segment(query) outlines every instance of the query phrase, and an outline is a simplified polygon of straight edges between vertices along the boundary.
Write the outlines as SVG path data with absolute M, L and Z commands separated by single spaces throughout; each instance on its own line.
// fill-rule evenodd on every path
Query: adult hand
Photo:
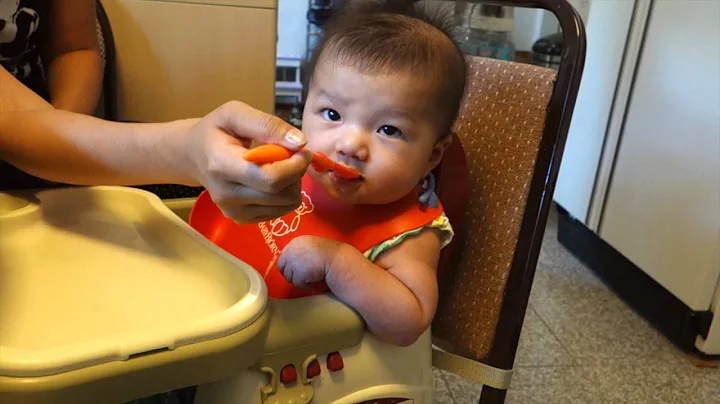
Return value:
M 293 150 L 300 150 L 308 140 L 299 130 L 278 118 L 259 111 L 245 104 L 235 101 L 226 103 L 197 122 L 188 132 L 187 151 L 194 175 L 209 192 L 213 200 L 226 216 L 240 223 L 265 221 L 278 217 L 295 209 L 301 202 L 301 180 L 312 158 L 309 152 L 303 150 L 286 160 L 261 166 L 245 161 L 243 157 L 253 139 L 262 143 L 279 144 Z

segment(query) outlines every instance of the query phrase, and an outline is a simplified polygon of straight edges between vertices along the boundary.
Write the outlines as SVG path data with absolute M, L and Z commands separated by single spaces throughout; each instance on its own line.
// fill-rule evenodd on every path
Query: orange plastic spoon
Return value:
M 294 152 L 282 146 L 275 144 L 265 144 L 249 150 L 245 153 L 244 158 L 246 161 L 261 165 L 283 160 L 290 158 L 294 153 Z
M 254 148 L 247 151 L 244 157 L 246 161 L 261 165 L 279 161 L 289 158 L 294 154 L 294 152 L 282 146 L 275 144 L 266 144 Z M 337 175 L 342 178 L 349 179 L 359 179 L 361 175 L 357 172 L 332 160 L 322 153 L 314 151 L 312 165 L 315 170 L 321 172 L 325 172 L 331 170 Z

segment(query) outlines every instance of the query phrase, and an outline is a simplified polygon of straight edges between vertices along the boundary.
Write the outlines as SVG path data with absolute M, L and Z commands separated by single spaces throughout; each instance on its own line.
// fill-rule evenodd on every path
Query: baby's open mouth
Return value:
M 322 153 L 316 151 L 313 155 L 312 166 L 316 171 L 321 172 L 331 171 L 338 177 L 349 180 L 362 180 L 362 175 L 353 169 L 336 162 L 332 160 Z
M 338 164 L 329 171 L 333 173 L 337 176 L 345 180 L 352 181 L 361 181 L 365 178 L 363 176 L 353 169 L 349 167 L 342 165 Z
M 329 170 L 328 172 L 336 177 L 341 180 L 348 182 L 359 182 L 364 180 L 364 177 L 361 175 L 356 177 L 352 177 L 344 176 L 338 173 L 338 171 L 334 170 Z

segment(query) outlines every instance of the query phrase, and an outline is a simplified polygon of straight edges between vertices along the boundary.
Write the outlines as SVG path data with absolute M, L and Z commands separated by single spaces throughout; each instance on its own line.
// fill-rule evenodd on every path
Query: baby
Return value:
M 398 345 L 411 345 L 431 325 L 438 298 L 436 268 L 440 251 L 452 240 L 452 229 L 433 192 L 431 172 L 439 163 L 451 139 L 451 127 L 458 114 L 465 87 L 466 61 L 447 33 L 451 27 L 440 14 L 433 16 L 409 0 L 361 1 L 349 2 L 348 7 L 330 20 L 309 64 L 308 92 L 301 129 L 309 138 L 307 149 L 324 153 L 335 161 L 358 171 L 362 178 L 354 180 L 343 179 L 332 172 L 320 172 L 310 169 L 303 182 L 303 204 L 292 213 L 271 221 L 250 225 L 237 225 L 236 232 L 225 242 L 237 244 L 239 237 L 247 247 L 254 236 L 262 246 L 268 244 L 273 248 L 244 248 L 242 259 L 261 271 L 272 297 L 295 297 L 326 291 L 323 281 L 335 295 L 358 311 L 373 334 L 381 340 Z M 177 390 L 142 401 L 157 402 L 182 394 Z M 384 234 L 392 235 L 366 247 L 368 241 Z M 293 286 L 311 291 L 302 294 L 287 288 Z M 318 231 L 323 223 L 331 226 Z
M 364 319 L 370 332 L 386 342 L 404 346 L 412 343 L 431 325 L 438 298 L 436 269 L 440 251 L 453 238 L 452 228 L 433 194 L 431 172 L 440 162 L 451 139 L 451 128 L 458 114 L 465 87 L 466 61 L 448 33 L 451 26 L 439 12 L 432 13 L 411 1 L 355 1 L 330 19 L 309 63 L 308 89 L 302 127 L 309 140 L 307 149 L 320 152 L 360 173 L 361 179 L 346 180 L 331 172 L 308 171 L 309 178 L 337 203 L 364 207 L 354 212 L 382 212 L 394 209 L 410 195 L 413 204 L 399 210 L 413 217 L 431 212 L 422 224 L 384 240 L 364 251 L 344 242 L 311 235 L 302 235 L 292 239 L 282 251 L 277 266 L 281 274 L 296 287 L 306 288 L 323 281 L 336 296 L 357 310 Z M 347 221 L 374 219 L 367 217 L 348 217 Z

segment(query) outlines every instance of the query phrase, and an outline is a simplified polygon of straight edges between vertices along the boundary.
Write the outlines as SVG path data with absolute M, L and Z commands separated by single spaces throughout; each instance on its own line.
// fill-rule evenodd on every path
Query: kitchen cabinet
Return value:
M 273 112 L 274 98 L 277 22 L 277 0 L 102 0 L 113 31 L 117 61 L 118 107 L 119 120 L 153 122 L 201 116 L 229 100 L 239 100 L 266 112 Z

